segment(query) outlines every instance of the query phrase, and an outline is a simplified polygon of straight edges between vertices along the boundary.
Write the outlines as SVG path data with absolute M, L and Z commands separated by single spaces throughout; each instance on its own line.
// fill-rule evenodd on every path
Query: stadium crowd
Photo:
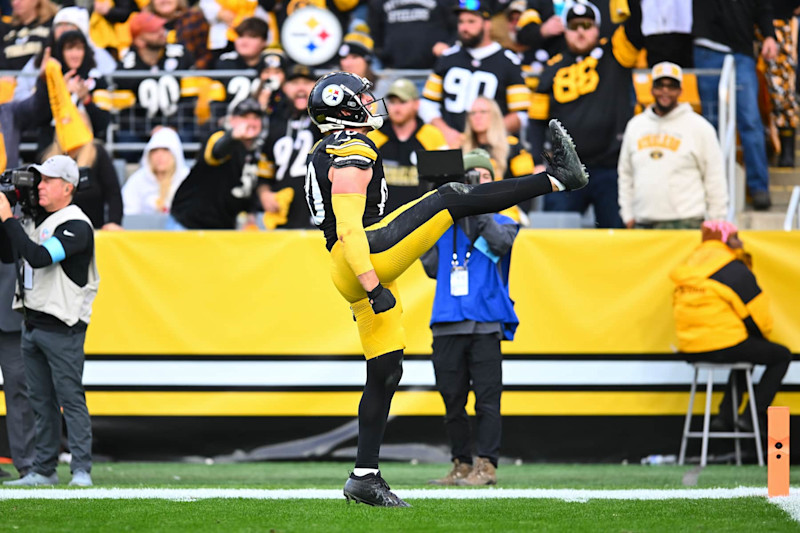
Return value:
M 696 229 L 703 218 L 717 218 L 727 210 L 727 192 L 716 161 L 686 169 L 697 150 L 719 152 L 712 134 L 680 142 L 686 121 L 699 109 L 716 126 L 718 77 L 683 74 L 681 68 L 720 68 L 726 53 L 735 56 L 737 75 L 737 115 L 751 201 L 755 209 L 769 208 L 768 150 L 779 155 L 780 166 L 793 166 L 796 122 L 794 18 L 800 1 L 759 2 L 620 0 L 594 3 L 582 0 L 484 0 L 380 1 L 336 0 L 300 2 L 201 0 L 190 5 L 186 0 L 66 2 L 61 6 L 50 0 L 17 0 L 4 3 L 0 34 L 0 124 L 3 129 L 7 168 L 39 162 L 56 153 L 69 154 L 90 171 L 89 187 L 76 193 L 75 202 L 87 212 L 96 228 L 120 229 L 124 215 L 169 214 L 175 197 L 198 197 L 185 173 L 196 165 L 183 150 L 213 166 L 210 138 L 229 127 L 236 106 L 252 97 L 264 127 L 245 152 L 240 179 L 229 182 L 224 201 L 249 215 L 225 212 L 224 220 L 205 220 L 200 228 L 261 227 L 287 229 L 313 227 L 306 213 L 304 191 L 306 155 L 321 135 L 307 120 L 304 101 L 319 74 L 339 69 L 367 77 L 387 106 L 389 120 L 375 136 L 387 163 L 387 182 L 400 204 L 422 193 L 416 174 L 416 150 L 485 148 L 490 151 L 498 179 L 509 179 L 541 170 L 540 154 L 549 148 L 545 125 L 549 118 L 558 118 L 573 135 L 593 179 L 589 188 L 546 198 L 544 210 L 585 212 L 592 205 L 597 227 L 680 227 L 677 221 L 692 217 Z M 649 80 L 635 93 L 660 134 L 628 124 L 634 114 L 631 68 L 670 64 L 672 87 Z M 309 5 L 331 14 L 322 33 L 290 38 L 280 32 Z M 303 65 L 297 47 L 324 48 L 326 35 L 344 35 L 330 60 Z M 756 60 L 763 61 L 771 100 L 764 130 L 757 99 Z M 652 179 L 636 179 L 629 170 L 638 157 Z M 414 75 L 390 90 L 406 68 Z M 526 224 L 530 203 L 514 217 Z M 162 128 L 173 129 L 177 136 L 155 133 Z
M 57 4 L 50 0 L 4 1 L 0 35 L 0 166 L 2 170 L 67 156 L 85 171 L 81 178 L 69 173 L 69 195 L 95 229 L 123 230 L 126 216 L 163 216 L 165 229 L 312 228 L 313 178 L 308 156 L 323 137 L 308 102 L 320 74 L 340 69 L 372 81 L 376 98 L 369 109 L 389 119 L 368 134 L 383 158 L 390 211 L 426 192 L 416 170 L 420 150 L 460 149 L 491 162 L 487 180 L 520 180 L 545 169 L 541 156 L 551 148 L 550 119 L 558 119 L 572 135 L 591 177 L 588 187 L 547 194 L 543 206 L 546 211 L 594 212 L 596 228 L 701 228 L 705 220 L 725 218 L 729 202 L 716 126 L 719 106 L 715 99 L 719 76 L 697 76 L 683 69 L 720 68 L 728 54 L 735 58 L 737 80 L 736 113 L 752 207 L 769 209 L 768 145 L 773 146 L 781 166 L 794 166 L 794 140 L 798 117 L 795 95 L 796 22 L 800 1 L 739 0 L 614 0 L 593 3 L 586 0 L 317 0 L 284 2 L 272 0 L 95 0 Z M 759 110 L 757 63 L 763 61 L 772 104 L 765 129 Z M 503 223 L 527 225 L 530 201 L 504 212 Z M 331 39 L 343 36 L 326 59 L 303 61 Z M 634 91 L 633 68 L 652 68 L 644 90 Z M 339 145 L 326 153 L 345 159 L 360 156 Z M 319 98 L 330 107 L 342 102 L 340 93 L 325 93 Z M 482 463 L 493 473 L 496 451 L 491 444 Z M 317 15 L 301 20 L 305 8 L 314 8 Z M 310 28 L 300 37 L 296 23 Z M 636 96 L 644 107 L 635 115 Z

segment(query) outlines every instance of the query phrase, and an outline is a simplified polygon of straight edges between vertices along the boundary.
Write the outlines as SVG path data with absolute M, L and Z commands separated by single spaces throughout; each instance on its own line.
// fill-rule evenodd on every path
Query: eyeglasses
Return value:
M 584 30 L 588 30 L 595 26 L 594 22 L 589 20 L 572 20 L 567 24 L 567 28 L 572 31 L 577 31 L 578 27 Z

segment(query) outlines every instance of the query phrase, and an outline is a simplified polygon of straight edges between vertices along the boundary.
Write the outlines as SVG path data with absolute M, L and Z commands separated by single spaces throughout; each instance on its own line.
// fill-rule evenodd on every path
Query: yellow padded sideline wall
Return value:
M 329 281 L 327 254 L 319 231 L 299 232 L 99 232 L 96 238 L 101 284 L 87 338 L 86 354 L 203 355 L 345 355 L 360 356 L 358 339 L 350 312 Z M 511 291 L 521 323 L 516 340 L 503 346 L 507 354 L 580 354 L 669 353 L 674 342 L 669 272 L 699 244 L 699 232 L 680 231 L 522 230 L 516 240 L 511 270 Z M 741 232 L 747 250 L 752 253 L 758 281 L 771 298 L 775 322 L 774 340 L 788 345 L 793 352 L 800 352 L 800 232 Z M 428 325 L 435 282 L 427 278 L 418 262 L 399 280 L 407 334 L 407 353 L 429 354 L 431 339 Z

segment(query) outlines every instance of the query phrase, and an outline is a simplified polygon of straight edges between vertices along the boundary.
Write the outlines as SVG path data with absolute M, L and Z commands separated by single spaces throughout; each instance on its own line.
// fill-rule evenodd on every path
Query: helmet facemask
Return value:
M 344 91 L 345 97 L 332 117 L 325 113 L 324 122 L 317 121 L 312 114 L 312 119 L 317 125 L 322 133 L 334 130 L 340 130 L 349 127 L 367 127 L 375 129 L 380 129 L 384 123 L 384 119 L 388 114 L 384 99 L 376 99 L 371 91 L 372 83 L 363 78 L 359 78 L 362 82 L 361 90 L 355 91 L 345 84 L 334 85 Z M 325 91 L 330 89 L 333 85 L 329 85 L 321 90 Z

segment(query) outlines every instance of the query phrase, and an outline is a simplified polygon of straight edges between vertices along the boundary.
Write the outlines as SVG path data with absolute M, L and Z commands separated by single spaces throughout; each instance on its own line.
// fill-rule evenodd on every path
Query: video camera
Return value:
M 450 182 L 456 182 L 474 185 L 478 184 L 480 179 L 480 171 L 476 169 L 464 170 L 463 159 L 463 154 L 461 150 L 455 149 L 454 150 L 420 151 L 416 153 L 418 162 L 417 167 L 420 181 L 427 181 L 435 187 Z
M 36 212 L 39 208 L 38 188 L 38 184 L 41 178 L 38 172 L 32 169 L 26 168 L 9 169 L 0 175 L 0 190 L 7 198 L 11 207 L 19 203 L 24 214 L 30 216 L 35 216 Z
M 38 185 L 41 180 L 41 174 L 30 166 L 7 170 L 0 175 L 0 193 L 4 194 L 12 207 L 19 203 L 24 216 L 35 218 L 41 210 L 39 204 Z M 89 186 L 88 175 L 89 169 L 85 167 L 79 167 L 79 181 L 75 191 L 81 191 Z

